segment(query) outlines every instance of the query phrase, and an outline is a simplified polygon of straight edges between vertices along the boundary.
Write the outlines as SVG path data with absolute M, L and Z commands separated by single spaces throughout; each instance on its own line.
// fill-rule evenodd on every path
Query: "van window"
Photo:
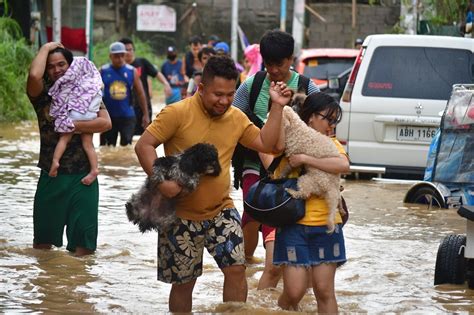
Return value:
M 370 63 L 362 91 L 363 96 L 407 98 L 445 100 L 449 99 L 453 84 L 462 83 L 473 83 L 472 66 L 472 52 L 468 50 L 441 48 L 411 47 L 399 47 L 388 46 L 376 48 Z
M 305 61 L 307 64 L 304 69 L 304 75 L 310 78 L 315 78 L 321 80 L 327 80 L 328 78 L 337 77 L 341 73 L 353 66 L 355 60 L 355 56 L 354 58 L 313 58 Z

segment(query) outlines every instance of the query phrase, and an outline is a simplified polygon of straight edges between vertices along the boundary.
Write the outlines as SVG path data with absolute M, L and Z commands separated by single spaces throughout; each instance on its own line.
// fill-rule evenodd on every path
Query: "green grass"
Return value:
M 26 81 L 30 64 L 34 56 L 34 52 L 27 44 L 22 35 L 20 27 L 16 21 L 7 17 L 0 17 L 0 121 L 13 121 L 28 120 L 34 118 L 34 111 L 26 95 Z

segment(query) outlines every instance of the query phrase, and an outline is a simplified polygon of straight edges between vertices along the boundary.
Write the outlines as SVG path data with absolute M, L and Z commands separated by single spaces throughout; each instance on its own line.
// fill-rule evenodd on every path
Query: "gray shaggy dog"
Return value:
M 161 183 L 166 180 L 176 181 L 183 189 L 179 196 L 194 191 L 198 185 L 200 177 L 204 175 L 217 176 L 221 173 L 221 169 L 218 158 L 218 150 L 211 144 L 203 143 L 199 143 L 190 147 L 181 153 L 176 155 L 157 158 L 153 165 L 153 174 L 146 180 L 137 193 L 133 194 L 125 205 L 128 219 L 136 225 L 142 233 L 152 230 L 164 231 L 174 223 L 177 219 L 175 209 L 176 198 L 167 198 L 162 195 L 157 187 Z
M 285 106 L 283 110 L 282 125 L 285 135 L 285 155 L 304 154 L 318 158 L 335 157 L 340 156 L 337 147 L 329 137 L 315 130 L 302 121 L 297 113 L 289 106 Z M 305 166 L 305 173 L 298 178 L 297 185 L 298 190 L 286 189 L 294 198 L 301 199 L 306 199 L 312 194 L 325 198 L 329 209 L 329 216 L 327 221 L 328 233 L 332 233 L 335 228 L 335 216 L 338 209 L 342 213 L 346 212 L 342 209 L 340 190 L 340 175 L 329 173 L 313 167 Z M 302 105 L 306 96 L 296 93 L 292 100 L 292 104 L 295 108 Z M 290 166 L 281 173 L 284 178 L 291 170 Z

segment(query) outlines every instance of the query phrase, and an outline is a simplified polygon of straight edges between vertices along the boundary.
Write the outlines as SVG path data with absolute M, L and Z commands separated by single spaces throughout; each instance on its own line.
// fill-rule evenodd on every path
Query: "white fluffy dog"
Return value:
M 285 136 L 285 155 L 304 154 L 317 158 L 336 157 L 340 155 L 334 142 L 328 136 L 324 135 L 310 127 L 300 119 L 299 115 L 289 106 L 285 106 L 283 111 L 282 126 Z M 338 209 L 344 214 L 341 204 L 340 185 L 340 175 L 329 173 L 313 167 L 305 166 L 305 173 L 298 178 L 297 184 L 298 190 L 288 189 L 288 192 L 295 198 L 307 199 L 312 194 L 325 198 L 329 209 L 329 214 L 327 222 L 328 229 L 328 233 L 332 233 L 335 228 L 335 216 Z M 290 170 L 285 170 L 285 174 Z

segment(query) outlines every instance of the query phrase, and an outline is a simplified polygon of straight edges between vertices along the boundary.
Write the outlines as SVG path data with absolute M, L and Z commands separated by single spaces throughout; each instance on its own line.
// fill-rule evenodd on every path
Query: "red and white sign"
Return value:
M 137 31 L 149 31 L 172 32 L 176 32 L 176 11 L 171 7 L 164 5 L 137 5 Z

